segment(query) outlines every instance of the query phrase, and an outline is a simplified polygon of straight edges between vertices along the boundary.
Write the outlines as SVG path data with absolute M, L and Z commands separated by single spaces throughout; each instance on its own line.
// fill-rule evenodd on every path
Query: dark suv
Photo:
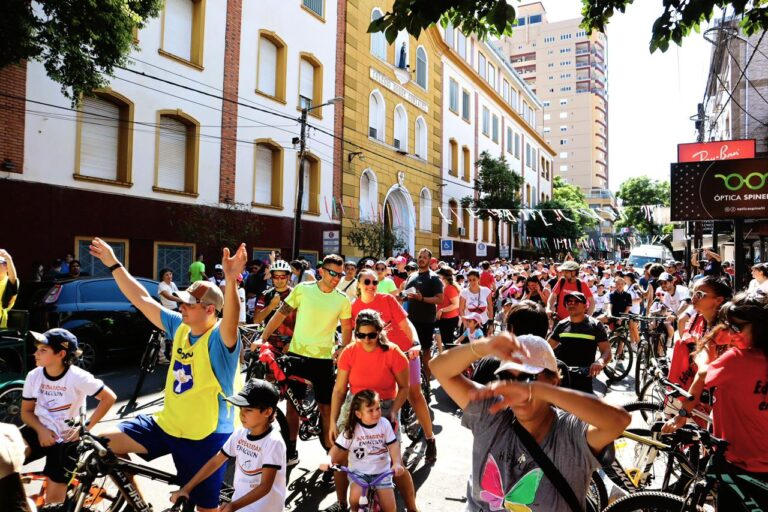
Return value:
M 154 327 L 128 300 L 122 293 L 112 277 L 93 277 L 55 283 L 42 298 L 32 307 L 31 329 L 41 332 L 54 327 L 63 327 L 74 333 L 77 337 L 83 353 L 82 368 L 89 369 L 101 365 L 108 359 L 118 356 L 139 357 L 145 346 Z M 144 278 L 137 278 L 138 282 L 154 297 L 158 298 L 158 282 Z

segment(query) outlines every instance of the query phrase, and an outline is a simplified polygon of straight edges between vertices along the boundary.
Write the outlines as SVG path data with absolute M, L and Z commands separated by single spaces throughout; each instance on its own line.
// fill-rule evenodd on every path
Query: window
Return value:
M 568 100 L 566 99 L 560 99 L 559 102 L 560 105 L 567 105 Z
M 427 127 L 426 123 L 422 117 L 418 117 L 415 126 L 415 155 L 426 160 L 427 158 Z
M 525 188 L 526 192 L 526 203 L 524 203 L 528 206 L 531 206 L 531 186 L 530 184 L 526 184 Z
M 511 154 L 513 151 L 513 132 L 511 128 L 507 126 L 506 137 L 506 151 Z
M 565 73 L 560 75 L 560 79 L 563 80 L 569 79 L 571 78 L 571 74 L 569 73 Z
M 559 143 L 561 144 L 559 145 L 566 145 L 568 144 L 568 140 L 566 139 L 560 139 Z
M 530 144 L 526 143 L 525 146 L 525 166 L 531 168 L 532 154 L 531 148 Z
M 518 102 L 518 93 L 516 89 L 512 88 L 511 87 L 510 94 L 510 98 L 509 102 L 510 104 L 513 108 L 517 108 Z
M 410 37 L 407 31 L 401 29 L 397 35 L 394 43 L 395 65 L 399 68 L 406 69 L 410 64 Z
M 462 90 L 462 118 L 466 121 L 470 121 L 470 96 L 468 90 Z
M 566 112 L 560 112 L 559 114 L 559 118 L 562 119 L 567 119 L 568 115 L 568 113 Z
M 496 88 L 495 71 L 496 71 L 494 66 L 489 64 L 488 67 L 488 81 L 494 89 Z
M 499 119 L 497 115 L 493 115 L 492 118 L 492 140 L 497 143 L 499 142 Z
M 457 141 L 454 138 L 449 139 L 450 157 L 450 161 L 449 174 L 453 176 L 458 176 L 459 164 L 459 150 Z
M 566 132 L 567 130 L 567 126 L 565 125 L 561 125 L 559 128 L 560 132 Z
M 470 181 L 471 169 L 472 164 L 471 160 L 470 149 L 466 146 L 462 146 L 463 168 L 463 179 L 468 182 Z
M 444 39 L 447 45 L 452 49 L 454 48 L 454 38 L 455 30 L 452 24 L 448 23 L 444 30 Z
M 458 203 L 454 199 L 450 199 L 448 203 L 448 217 L 451 222 L 448 226 L 448 236 L 454 237 L 458 237 L 459 230 L 458 229 L 459 225 L 458 208 Z
M 566 172 L 568 169 L 568 165 L 560 165 L 559 167 L 559 171 L 562 172 Z
M 544 114 L 543 116 L 543 120 L 546 121 L 547 121 L 551 119 L 551 115 L 549 114 Z
M 585 37 L 586 37 L 587 34 L 585 30 L 584 32 L 583 30 L 581 31 L 577 31 L 575 35 L 576 38 Z
M 555 37 L 553 36 L 547 36 L 544 38 L 544 42 L 547 43 L 551 43 L 555 41 Z
M 154 261 L 155 261 L 153 278 L 157 280 L 161 279 L 160 272 L 162 269 L 169 268 L 173 273 L 173 280 L 181 290 L 189 286 L 189 279 L 188 270 L 193 261 L 196 248 L 195 244 L 185 243 L 174 243 L 154 242 Z
M 551 62 L 547 64 L 548 69 L 549 68 L 553 68 L 555 64 Z
M 306 153 L 304 159 L 304 183 L 301 207 L 303 212 L 316 215 L 320 215 L 319 204 L 321 171 L 319 158 L 310 153 Z
M 505 102 L 509 103 L 509 93 L 510 85 L 509 83 L 505 78 L 502 83 L 502 96 Z
M 286 49 L 286 45 L 278 36 L 271 32 L 265 31 L 261 31 L 259 40 L 257 74 L 257 92 L 276 100 L 285 102 Z
M 255 141 L 254 149 L 255 153 L 254 160 L 253 205 L 281 208 L 282 204 L 283 149 L 278 143 L 270 139 L 260 139 Z
M 516 22 L 517 26 L 524 26 L 526 23 L 526 17 L 524 16 L 522 16 L 518 18 L 517 17 Z
M 563 159 L 568 158 L 568 152 L 566 151 L 559 153 L 559 158 Z
M 464 229 L 464 235 L 461 237 L 467 239 L 470 237 L 470 228 L 471 224 L 469 211 L 468 208 L 462 208 L 462 220 L 461 225 Z
M 303 7 L 304 7 L 321 18 L 324 18 L 324 0 L 303 0 Z
M 561 48 L 560 50 L 560 54 L 569 53 L 573 50 L 569 47 L 565 48 Z
M 89 179 L 102 180 L 129 185 L 131 178 L 133 123 L 133 103 L 123 96 L 111 91 L 96 91 L 94 96 L 85 96 L 78 113 L 75 179 Z
M 383 98 L 378 90 L 374 90 L 369 97 L 369 137 L 382 141 L 384 141 L 385 133 L 385 106 Z
M 360 214 L 360 220 L 375 220 L 377 216 L 378 206 L 378 201 L 377 180 L 374 172 L 370 169 L 366 169 L 362 174 L 360 184 L 360 202 L 359 206 Z
M 181 193 L 192 195 L 197 195 L 197 183 L 199 140 L 199 122 L 177 109 L 176 111 L 159 111 L 159 117 L 156 150 L 157 154 L 156 161 L 155 184 L 153 191 Z
M 550 106 L 550 101 L 548 100 L 544 100 L 542 103 L 544 108 L 546 108 Z
M 408 121 L 406 109 L 401 105 L 397 105 L 395 109 L 394 120 L 394 139 L 393 144 L 395 148 L 406 153 L 408 149 Z
M 564 61 L 561 61 L 560 64 L 562 66 L 570 66 L 572 63 L 572 61 L 568 60 Z
M 561 87 L 560 90 L 562 92 L 568 92 L 572 90 L 571 86 L 564 86 L 566 87 Z
M 419 228 L 421 231 L 432 232 L 432 200 L 430 192 L 427 188 L 423 188 L 420 194 L 419 203 Z
M 542 21 L 542 15 L 540 14 L 534 14 L 536 15 L 531 15 L 528 20 L 529 24 L 541 23 Z
M 457 32 L 457 52 L 465 61 L 467 56 L 466 48 L 466 44 L 467 40 L 465 35 L 459 29 Z
M 318 105 L 322 104 L 323 90 L 322 92 L 323 76 L 323 70 L 321 62 L 311 54 L 301 52 L 300 57 L 299 86 L 299 108 L 309 108 L 313 105 Z M 309 115 L 321 117 L 322 108 L 310 110 Z
M 478 73 L 483 79 L 487 79 L 487 63 L 486 58 L 483 54 L 479 52 L 478 55 Z
M 543 129 L 543 133 L 549 133 L 551 132 L 551 128 L 549 127 L 544 127 Z
M 110 276 L 111 274 L 108 267 L 104 266 L 99 259 L 90 255 L 89 247 L 93 237 L 85 237 L 77 236 L 75 240 L 76 253 L 75 258 L 79 260 L 81 264 L 81 272 L 86 272 L 92 276 Z M 113 249 L 117 260 L 122 262 L 126 268 L 129 268 L 129 241 L 124 239 L 115 239 L 103 238 Z
M 482 114 L 482 133 L 487 136 L 491 135 L 490 134 L 490 113 L 488 107 L 483 107 Z
M 560 36 L 560 40 L 567 40 L 572 38 L 572 34 L 568 33 L 564 34 L 561 34 Z
M 427 57 L 426 52 L 423 47 L 419 46 L 416 53 L 416 81 L 418 85 L 425 89 L 427 88 Z
M 454 113 L 458 114 L 458 84 L 454 79 L 449 79 L 449 109 Z
M 515 158 L 520 159 L 520 155 L 521 139 L 520 134 L 516 133 L 515 132 L 514 139 L 514 154 Z
M 382 31 L 371 34 L 371 48 L 370 50 L 373 55 L 383 60 L 386 60 L 386 56 L 387 44 L 385 35 L 383 31 Z M 371 15 L 371 22 L 383 17 L 383 13 L 378 8 L 374 8 Z
M 193 66 L 202 70 L 203 60 L 204 23 L 205 0 L 166 0 L 162 19 L 161 48 L 159 52 L 163 55 Z

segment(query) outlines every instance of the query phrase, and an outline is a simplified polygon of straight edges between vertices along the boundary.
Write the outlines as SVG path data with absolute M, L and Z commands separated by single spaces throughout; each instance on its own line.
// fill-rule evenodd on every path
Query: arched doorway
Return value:
M 384 222 L 386 229 L 396 232 L 405 243 L 405 246 L 409 254 L 415 254 L 415 211 L 412 199 L 409 192 L 401 185 L 395 185 L 390 188 L 385 197 L 384 206 Z M 392 255 L 392 248 L 387 248 L 386 255 Z

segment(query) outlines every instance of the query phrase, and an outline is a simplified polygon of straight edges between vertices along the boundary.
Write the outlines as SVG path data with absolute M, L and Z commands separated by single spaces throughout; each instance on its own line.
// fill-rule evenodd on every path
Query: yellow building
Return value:
M 396 231 L 405 243 L 408 253 L 415 256 L 419 248 L 426 247 L 438 254 L 440 222 L 437 209 L 441 200 L 441 144 L 442 88 L 439 32 L 435 29 L 427 30 L 417 39 L 404 32 L 400 34 L 394 44 L 388 44 L 383 33 L 369 34 L 367 29 L 371 20 L 383 15 L 392 5 L 389 1 L 361 0 L 357 2 L 339 2 L 346 5 L 346 33 L 340 35 L 340 60 L 337 67 L 337 91 L 344 97 L 343 128 L 337 131 L 336 155 L 341 166 L 344 213 L 342 223 L 342 254 L 354 257 L 366 256 L 349 244 L 346 234 L 361 221 L 379 222 Z

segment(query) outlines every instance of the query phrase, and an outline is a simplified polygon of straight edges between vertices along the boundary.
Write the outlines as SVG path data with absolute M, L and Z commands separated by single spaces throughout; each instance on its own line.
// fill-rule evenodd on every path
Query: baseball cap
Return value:
M 587 302 L 586 296 L 582 293 L 577 291 L 571 291 L 567 293 L 566 293 L 563 299 L 564 302 L 568 300 L 568 298 L 573 298 L 582 303 L 586 304 Z
M 394 259 L 394 263 L 398 265 L 407 262 L 406 258 L 403 257 L 403 256 L 399 256 L 395 258 Z
M 482 324 L 482 318 L 479 314 L 475 312 L 472 312 L 462 317 L 466 320 L 473 320 L 477 322 L 478 324 Z
M 518 354 L 515 361 L 504 361 L 495 372 L 497 374 L 504 371 L 514 370 L 530 374 L 536 374 L 540 373 L 546 369 L 557 373 L 557 362 L 553 350 L 547 341 L 538 336 L 528 334 L 526 335 L 517 336 L 517 340 L 528 350 L 529 354 Z
M 76 336 L 68 330 L 61 328 L 53 328 L 41 334 L 30 330 L 30 333 L 34 339 L 35 344 L 41 344 L 49 346 L 55 351 L 58 352 L 64 350 L 71 354 L 76 353 L 78 346 L 78 342 Z
M 214 266 L 214 270 L 223 270 L 223 266 L 221 264 L 217 264 Z
M 466 261 L 463 263 L 463 267 L 470 267 L 470 263 Z
M 240 407 L 245 407 L 264 408 L 269 407 L 276 408 L 279 398 L 279 394 L 274 385 L 264 380 L 254 378 L 249 381 L 238 394 L 230 396 L 225 398 L 226 401 Z
M 353 261 L 349 260 L 345 262 L 344 266 L 345 268 L 350 267 L 357 267 L 357 263 L 356 263 Z
M 186 305 L 194 305 L 198 303 L 202 303 L 214 305 L 217 310 L 222 310 L 224 303 L 224 298 L 220 288 L 209 281 L 197 281 L 184 291 L 179 291 L 172 294 L 181 299 Z
M 560 266 L 560 270 L 563 271 L 578 271 L 579 269 L 579 264 L 574 261 L 566 261 Z
M 434 257 L 433 256 L 430 260 L 430 264 L 434 263 L 438 263 L 438 259 Z
M 414 262 L 410 262 L 406 265 L 406 269 L 414 269 L 418 268 L 418 265 Z
M 663 281 L 672 281 L 674 280 L 674 276 L 666 272 L 662 272 L 664 273 L 660 274 L 659 279 Z

